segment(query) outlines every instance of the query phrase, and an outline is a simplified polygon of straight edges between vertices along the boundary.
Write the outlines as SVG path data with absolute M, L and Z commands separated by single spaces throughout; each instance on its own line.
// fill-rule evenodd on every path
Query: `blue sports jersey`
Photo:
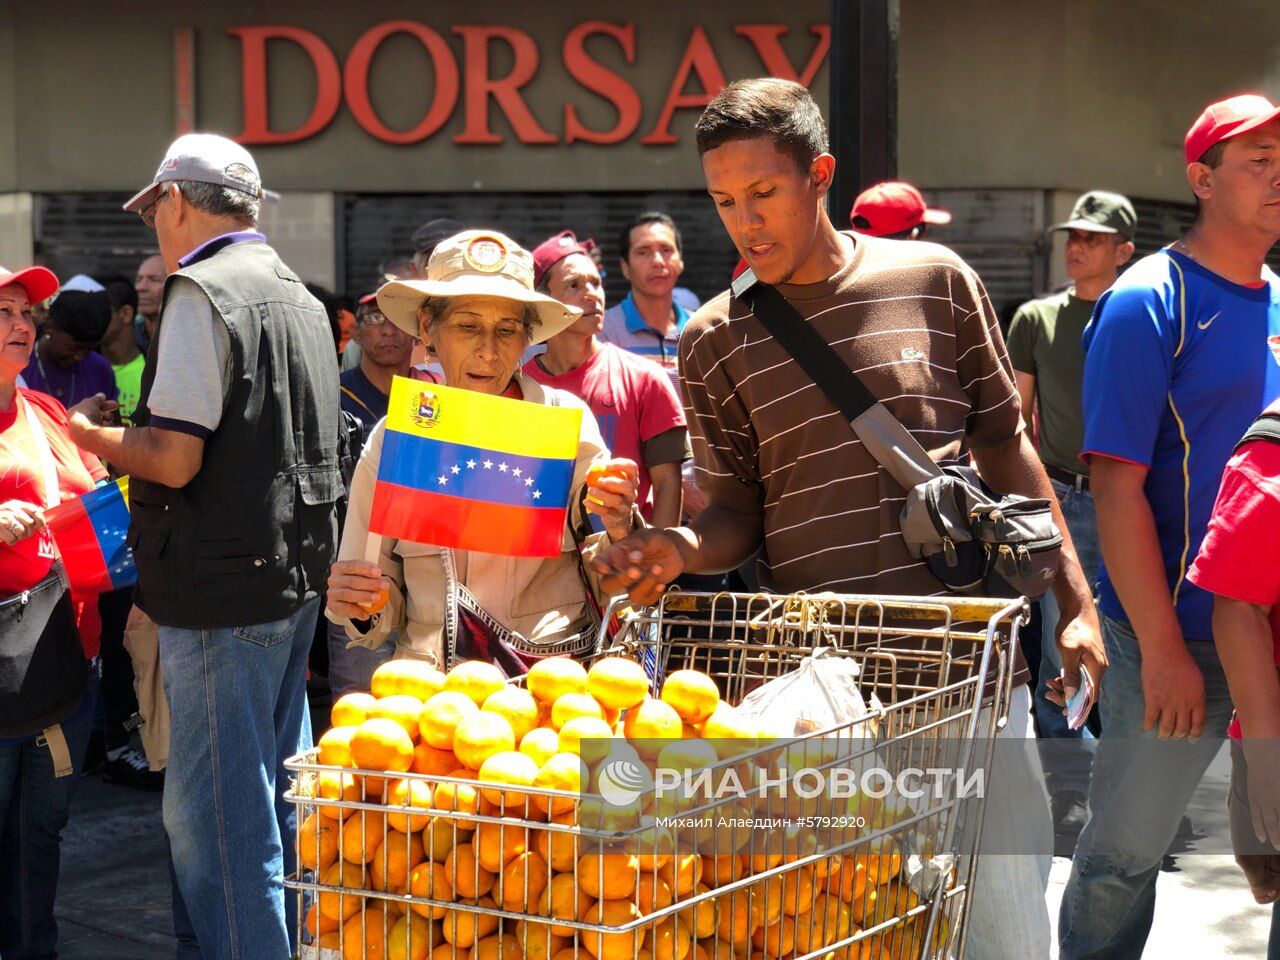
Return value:
M 1265 285 L 1255 288 L 1235 284 L 1209 271 L 1182 254 L 1166 249 L 1143 259 L 1126 272 L 1099 301 L 1082 338 L 1085 353 L 1083 407 L 1085 433 L 1082 456 L 1099 454 L 1149 467 L 1144 489 L 1154 516 L 1167 577 L 1184 638 L 1211 640 L 1212 596 L 1185 579 L 1203 538 L 1226 464 L 1237 442 L 1263 409 L 1280 395 L 1280 362 L 1267 339 L 1280 335 L 1280 278 L 1264 268 Z M 1099 610 L 1113 619 L 1128 621 L 1102 562 L 1100 570 Z

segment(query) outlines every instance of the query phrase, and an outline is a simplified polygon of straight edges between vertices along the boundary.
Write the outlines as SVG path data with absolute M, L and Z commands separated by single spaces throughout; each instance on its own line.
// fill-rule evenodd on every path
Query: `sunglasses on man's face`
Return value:
M 368 311 L 357 316 L 357 321 L 361 326 L 379 327 L 384 325 L 389 322 L 387 317 L 382 313 L 378 311 Z
M 158 205 L 168 196 L 167 191 L 163 191 L 152 202 L 142 209 L 139 213 L 140 218 L 146 227 L 154 230 Z

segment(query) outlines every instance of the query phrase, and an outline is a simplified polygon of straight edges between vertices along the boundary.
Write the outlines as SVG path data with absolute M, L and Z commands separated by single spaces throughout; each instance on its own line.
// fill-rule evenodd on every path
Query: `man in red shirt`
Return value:
M 600 275 L 589 248 L 567 229 L 533 250 L 536 286 L 565 304 L 583 309 L 582 316 L 571 327 L 547 341 L 547 350 L 526 362 L 521 371 L 541 383 L 573 393 L 588 404 L 614 457 L 630 458 L 640 466 L 637 502 L 646 518 L 657 526 L 677 525 L 682 512 L 681 463 L 690 457 L 685 416 L 669 378 L 660 366 L 598 339 L 604 317 L 604 295 Z
M 1253 439 L 1242 442 L 1228 463 L 1203 543 L 1187 579 L 1214 594 L 1213 635 L 1236 713 L 1231 725 L 1233 771 L 1229 806 L 1233 845 L 1257 902 L 1275 904 L 1268 957 L 1280 957 L 1280 767 L 1276 747 L 1280 734 L 1280 565 L 1273 546 L 1280 541 L 1280 441 Z M 1279 400 L 1268 408 L 1265 416 L 1280 418 Z

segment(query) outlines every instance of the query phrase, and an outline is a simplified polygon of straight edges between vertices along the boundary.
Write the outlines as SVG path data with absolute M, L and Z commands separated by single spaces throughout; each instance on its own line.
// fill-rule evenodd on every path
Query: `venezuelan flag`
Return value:
M 129 586 L 137 582 L 133 555 L 125 541 L 130 522 L 128 503 L 128 477 L 113 482 L 100 486 L 76 499 L 64 502 L 45 513 L 46 522 L 58 546 L 71 585 L 82 592 L 106 592 Z
M 561 553 L 569 496 L 579 442 L 581 410 L 573 407 L 552 407 L 397 377 L 393 381 L 370 520 L 371 532 L 410 541 L 511 556 L 546 557 Z

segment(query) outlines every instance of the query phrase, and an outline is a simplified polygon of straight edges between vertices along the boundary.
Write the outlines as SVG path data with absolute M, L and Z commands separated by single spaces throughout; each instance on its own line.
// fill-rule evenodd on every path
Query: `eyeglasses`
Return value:
M 160 202 L 167 198 L 168 194 L 167 191 L 162 191 L 154 200 L 139 212 L 140 218 L 146 227 L 153 229 L 155 228 L 155 220 L 158 206 Z
M 383 313 L 376 311 L 371 311 L 357 315 L 357 321 L 361 326 L 379 327 L 388 323 L 388 319 Z

